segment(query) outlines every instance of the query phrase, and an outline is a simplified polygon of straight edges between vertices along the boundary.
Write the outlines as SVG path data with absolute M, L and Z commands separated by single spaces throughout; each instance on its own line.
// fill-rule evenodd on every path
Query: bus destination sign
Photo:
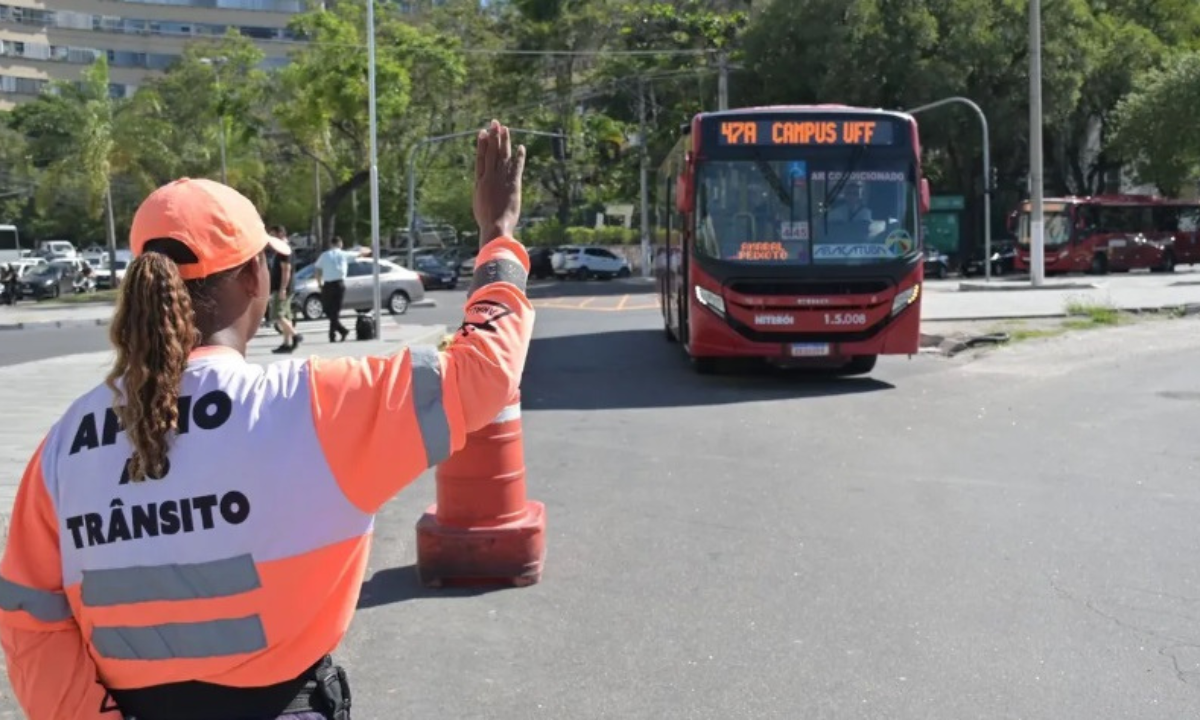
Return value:
M 896 143 L 894 124 L 889 121 L 863 120 L 804 120 L 734 121 L 727 120 L 719 122 L 718 130 L 719 146 L 845 146 L 858 145 L 889 146 Z

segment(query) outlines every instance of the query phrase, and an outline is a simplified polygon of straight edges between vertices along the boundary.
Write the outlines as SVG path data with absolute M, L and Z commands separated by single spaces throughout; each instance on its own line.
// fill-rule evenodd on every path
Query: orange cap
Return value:
M 250 200 L 229 186 L 207 179 L 181 178 L 157 189 L 142 202 L 133 219 L 130 234 L 130 244 L 134 257 L 141 256 L 148 241 L 167 238 L 178 240 L 196 255 L 197 262 L 179 264 L 180 275 L 186 280 L 198 279 L 240 266 L 257 255 L 268 246 L 281 255 L 291 255 L 291 249 L 287 244 L 269 235 L 257 210 Z

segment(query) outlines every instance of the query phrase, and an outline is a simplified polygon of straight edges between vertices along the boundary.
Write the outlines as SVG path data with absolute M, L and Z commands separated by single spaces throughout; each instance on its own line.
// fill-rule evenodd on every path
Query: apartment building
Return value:
M 164 70 L 178 57 L 187 42 L 224 35 L 227 28 L 234 27 L 257 42 L 266 55 L 265 67 L 285 65 L 291 38 L 286 26 L 291 17 L 306 8 L 306 0 L 0 0 L 0 111 L 37 96 L 49 80 L 78 80 L 83 69 L 103 52 L 110 66 L 111 92 L 115 97 L 128 97 L 150 76 Z

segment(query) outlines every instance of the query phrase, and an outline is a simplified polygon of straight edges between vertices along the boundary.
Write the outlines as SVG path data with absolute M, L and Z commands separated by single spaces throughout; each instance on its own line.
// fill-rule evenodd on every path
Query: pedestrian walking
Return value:
M 268 249 L 268 260 L 270 264 L 270 290 L 271 294 L 270 313 L 273 322 L 283 337 L 282 344 L 271 352 L 278 354 L 293 353 L 304 337 L 295 331 L 291 310 L 291 296 L 293 288 L 293 265 L 286 229 L 279 224 L 269 228 L 269 234 L 290 250 L 287 254 Z
M 0 569 L 0 639 L 15 695 L 29 720 L 174 720 L 349 720 L 350 682 L 332 656 L 348 627 L 367 565 L 375 512 L 417 476 L 464 446 L 466 435 L 489 424 L 518 390 L 535 316 L 525 292 L 529 255 L 511 236 L 519 217 L 524 148 L 512 152 L 507 129 L 494 122 L 478 138 L 474 212 L 487 243 L 481 249 L 461 328 L 445 351 L 418 346 L 388 357 L 285 360 L 263 367 L 246 362 L 245 352 L 271 297 L 265 250 L 291 251 L 267 232 L 252 202 L 229 187 L 209 180 L 181 179 L 158 189 L 144 201 L 133 218 L 129 243 L 135 257 L 120 288 L 111 334 L 117 357 L 106 381 L 76 400 L 47 434 L 22 475 Z
M 329 248 L 320 255 L 315 263 L 315 278 L 321 293 L 323 310 L 329 321 L 328 335 L 331 343 L 345 340 L 350 331 L 339 321 L 345 293 L 345 279 L 348 275 L 350 262 L 370 254 L 370 248 L 364 246 L 357 251 L 347 251 L 343 249 L 343 239 L 336 235 L 331 241 Z

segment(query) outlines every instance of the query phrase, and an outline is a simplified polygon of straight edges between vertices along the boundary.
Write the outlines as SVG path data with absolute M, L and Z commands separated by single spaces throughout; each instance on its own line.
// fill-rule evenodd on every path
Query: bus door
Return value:
M 1155 268 L 1162 264 L 1164 254 L 1170 249 L 1173 236 L 1172 232 L 1161 224 L 1162 213 L 1156 212 L 1156 208 L 1148 206 L 1131 209 L 1134 211 L 1141 241 L 1137 249 L 1136 264 L 1132 267 L 1141 268 Z
M 1138 237 L 1142 230 L 1138 215 L 1138 208 L 1125 206 L 1100 206 L 1099 211 L 1099 231 L 1107 248 L 1107 269 L 1125 270 L 1135 267 L 1138 260 L 1140 243 L 1144 241 Z
M 1198 235 L 1200 231 L 1200 206 L 1186 206 L 1178 208 L 1178 213 L 1175 237 L 1175 263 L 1194 264 L 1200 263 L 1200 239 Z

